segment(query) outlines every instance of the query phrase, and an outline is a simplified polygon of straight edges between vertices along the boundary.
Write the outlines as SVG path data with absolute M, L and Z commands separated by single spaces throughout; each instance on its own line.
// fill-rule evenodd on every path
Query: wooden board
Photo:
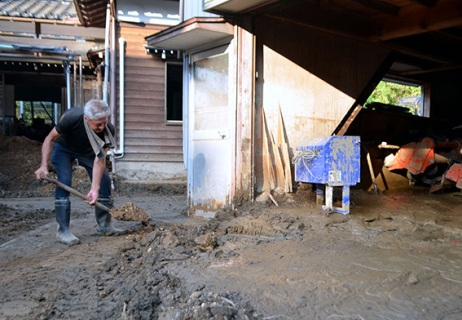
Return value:
M 262 191 L 272 191 L 275 187 L 275 177 L 272 162 L 271 156 L 269 150 L 268 143 L 268 139 L 266 125 L 266 120 L 263 107 L 262 108 L 261 116 L 262 122 L 262 134 L 263 140 L 262 138 L 263 144 L 262 148 L 263 160 L 263 184 Z

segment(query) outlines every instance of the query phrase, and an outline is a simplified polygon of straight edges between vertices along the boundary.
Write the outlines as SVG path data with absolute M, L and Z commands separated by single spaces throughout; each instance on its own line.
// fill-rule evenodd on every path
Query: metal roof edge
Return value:
M 145 38 L 149 47 L 159 47 L 177 50 L 187 50 L 209 43 L 219 41 L 225 38 L 232 38 L 234 34 L 234 26 L 225 19 L 220 17 L 218 18 L 213 18 L 209 17 L 205 18 L 195 17 L 197 18 L 192 18 L 178 25 L 171 27 Z

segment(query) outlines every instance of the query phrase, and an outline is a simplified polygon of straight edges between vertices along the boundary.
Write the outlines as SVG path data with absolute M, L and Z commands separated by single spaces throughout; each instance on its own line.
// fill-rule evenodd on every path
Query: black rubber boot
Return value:
M 110 213 L 102 209 L 95 207 L 95 215 L 97 223 L 97 232 L 100 234 L 119 234 L 123 233 L 123 230 L 113 227 L 111 221 L 111 217 Z M 99 198 L 97 201 L 109 208 L 113 208 L 113 202 L 112 198 Z
M 75 245 L 80 243 L 80 240 L 71 233 L 69 229 L 70 219 L 70 201 L 67 199 L 55 199 L 55 206 L 56 220 L 58 224 L 57 234 L 56 237 L 57 241 L 66 244 L 70 246 Z

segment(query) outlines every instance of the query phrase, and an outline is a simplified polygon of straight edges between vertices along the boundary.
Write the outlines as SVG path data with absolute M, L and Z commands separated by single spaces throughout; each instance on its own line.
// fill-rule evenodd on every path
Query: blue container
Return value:
M 300 182 L 322 184 L 326 184 L 330 186 L 351 186 L 357 184 L 360 180 L 360 136 L 331 136 L 329 137 L 312 138 L 304 140 L 300 146 L 296 148 L 296 150 L 293 161 L 295 165 L 295 181 Z

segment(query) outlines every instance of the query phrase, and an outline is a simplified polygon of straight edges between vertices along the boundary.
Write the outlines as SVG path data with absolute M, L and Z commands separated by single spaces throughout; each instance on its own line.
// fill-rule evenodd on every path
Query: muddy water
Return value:
M 93 234 L 94 217 L 89 215 L 87 207 L 72 220 L 72 228 L 82 241 L 81 245 L 68 248 L 54 242 L 55 224 L 41 226 L 1 245 L 0 288 L 0 319 L 213 319 L 299 319 L 462 319 L 462 199 L 446 194 L 436 196 L 423 192 L 391 193 L 378 196 L 353 192 L 350 218 L 335 214 L 327 215 L 310 202 L 276 207 L 272 204 L 231 211 L 221 219 L 207 221 L 187 218 L 181 214 L 185 202 L 183 198 L 137 198 L 134 202 L 146 209 L 153 223 L 141 228 L 139 223 L 115 221 L 120 226 L 135 228 L 125 235 L 117 237 L 100 237 Z M 27 201 L 21 199 L 9 205 L 16 212 L 27 211 Z M 209 235 L 216 235 L 216 246 L 201 246 L 198 241 Z
M 460 319 L 462 315 L 462 269 L 462 254 L 460 241 L 447 241 L 435 243 L 421 243 L 411 247 L 408 242 L 401 247 L 400 242 L 393 239 L 381 239 L 389 244 L 384 248 L 378 248 L 375 243 L 377 239 L 367 243 L 361 242 L 351 239 L 351 234 L 344 232 L 337 232 L 335 236 L 314 232 L 301 241 L 287 240 L 260 244 L 252 248 L 237 250 L 239 256 L 228 261 L 210 265 L 208 271 L 223 283 L 232 284 L 235 290 L 239 290 L 253 297 L 254 306 L 260 305 L 267 313 L 280 318 L 301 319 Z
M 221 248 L 224 252 L 233 251 L 236 255 L 229 259 L 211 263 L 207 269 L 207 279 L 216 279 L 216 286 L 229 290 L 235 290 L 253 298 L 253 306 L 271 317 L 267 319 L 462 319 L 462 200 L 449 194 L 438 197 L 429 196 L 425 191 L 392 194 L 376 197 L 358 195 L 352 215 L 348 218 L 332 215 L 328 217 L 320 216 L 318 211 L 311 211 L 307 208 L 293 208 L 278 215 L 289 214 L 296 221 L 291 225 L 299 230 L 304 226 L 303 232 L 286 234 L 285 239 L 262 237 L 253 244 L 256 237 L 229 233 Z M 272 224 L 279 230 L 282 225 Z

